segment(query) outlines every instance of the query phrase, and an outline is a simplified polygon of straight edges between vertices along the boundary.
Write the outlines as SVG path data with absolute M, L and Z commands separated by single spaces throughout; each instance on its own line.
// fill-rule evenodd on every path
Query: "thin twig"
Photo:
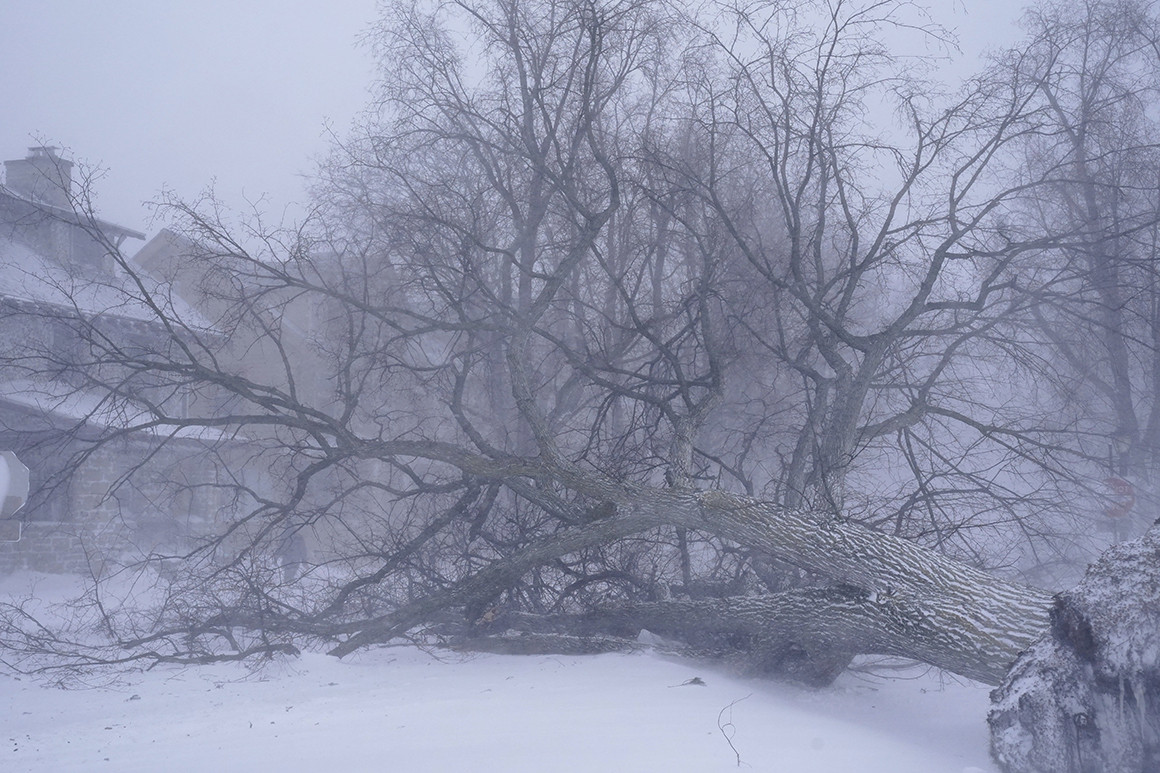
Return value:
M 742 761 L 738 750 L 732 741 L 736 728 L 732 721 L 732 710 L 735 705 L 751 697 L 751 694 L 736 700 L 724 707 L 719 713 L 717 722 L 719 730 L 733 752 L 736 759 L 737 767 L 741 767 Z M 730 716 L 723 723 L 722 719 L 727 711 Z

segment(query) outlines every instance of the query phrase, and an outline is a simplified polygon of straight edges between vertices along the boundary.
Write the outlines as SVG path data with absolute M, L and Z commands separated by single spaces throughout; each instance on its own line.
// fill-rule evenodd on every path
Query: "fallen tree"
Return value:
M 910 543 L 832 518 L 804 511 L 789 511 L 771 504 L 718 491 L 642 490 L 588 482 L 589 491 L 617 504 L 612 518 L 526 548 L 457 583 L 454 587 L 403 606 L 376 619 L 366 621 L 331 653 L 342 656 L 371 643 L 389 640 L 429 620 L 434 613 L 451 608 L 465 608 L 470 623 L 527 571 L 560 555 L 659 526 L 675 526 L 706 531 L 766 553 L 829 578 L 834 586 L 780 595 L 704 602 L 673 602 L 650 608 L 654 626 L 676 633 L 685 619 L 696 628 L 699 614 L 719 621 L 722 633 L 735 627 L 769 641 L 776 650 L 797 647 L 824 663 L 867 652 L 912 657 L 963 675 L 997 685 L 1016 656 L 1045 629 L 1050 597 L 1043 592 L 1009 583 Z
M 1135 199 L 1117 200 L 1122 222 L 1022 223 L 1059 188 L 1058 167 L 1042 145 L 1060 136 L 1044 86 L 1057 60 L 1025 58 L 966 83 L 961 94 L 934 105 L 882 41 L 901 28 L 913 29 L 905 2 L 741 5 L 714 19 L 692 18 L 666 1 L 466 2 L 392 5 L 377 36 L 387 64 L 368 126 L 323 167 L 316 219 L 294 231 L 234 230 L 217 209 L 170 203 L 184 231 L 133 261 L 108 244 L 130 300 L 169 333 L 162 342 L 115 340 L 92 318 L 71 319 L 78 346 L 22 354 L 6 365 L 101 396 L 101 411 L 125 419 L 91 441 L 87 457 L 138 432 L 158 440 L 196 433 L 241 441 L 253 453 L 208 484 L 174 481 L 176 495 L 202 484 L 227 490 L 235 507 L 204 516 L 207 531 L 165 553 L 93 559 L 98 580 L 129 571 L 157 580 L 149 610 L 112 602 L 100 582 L 87 598 L 92 626 L 72 638 L 55 635 L 14 609 L 3 635 L 9 650 L 71 663 L 188 662 L 280 653 L 319 644 L 338 656 L 431 628 L 448 641 L 485 646 L 610 648 L 644 627 L 767 672 L 825 685 L 857 654 L 899 654 L 997 686 L 1016 657 L 1049 629 L 1050 593 L 1002 578 L 985 567 L 1036 572 L 1046 586 L 1100 541 L 1091 528 L 1108 445 L 1130 445 L 1124 465 L 1144 454 L 1132 399 L 1115 398 L 1118 414 L 1075 406 L 1074 379 L 1052 360 L 1076 365 L 1078 345 L 1042 330 L 1043 298 L 1061 313 L 1089 319 L 1089 302 L 1050 262 L 1096 243 L 1104 260 L 1157 219 Z M 868 104 L 882 100 L 906 118 L 897 143 L 863 130 Z M 1133 396 L 1119 363 L 1093 383 Z M 519 644 L 495 641 L 505 622 L 533 629 Z M 1104 149 L 1101 159 L 1137 158 L 1136 147 Z M 487 77 L 463 70 L 468 48 Z M 1025 152 L 1047 169 L 1011 164 Z M 129 470 L 109 495 L 133 488 Z M 727 591 L 693 598 L 698 585 Z

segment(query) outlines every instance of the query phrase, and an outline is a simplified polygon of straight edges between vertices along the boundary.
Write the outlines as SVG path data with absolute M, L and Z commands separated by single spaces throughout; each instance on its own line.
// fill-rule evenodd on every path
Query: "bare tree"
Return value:
M 1052 222 L 1020 223 L 1009 213 L 1058 189 L 1057 165 L 1029 171 L 1012 160 L 1056 135 L 1042 80 L 1014 67 L 974 80 L 954 98 L 936 99 L 901 74 L 882 37 L 903 27 L 902 3 L 742 6 L 708 24 L 661 2 L 491 1 L 391 6 L 377 37 L 389 68 L 365 127 L 324 167 L 315 218 L 293 231 L 237 230 L 214 207 L 170 203 L 183 226 L 161 251 L 134 262 L 107 245 L 133 297 L 166 335 L 128 348 L 90 316 L 74 315 L 87 349 L 81 372 L 128 408 L 121 423 L 90 439 L 91 449 L 146 430 L 164 443 L 208 431 L 245 447 L 215 484 L 244 504 L 196 542 L 127 565 L 157 579 L 163 605 L 135 616 L 94 590 L 102 648 L 11 615 L 9 647 L 96 660 L 199 660 L 285 651 L 304 641 L 324 641 L 337 656 L 425 628 L 446 640 L 477 642 L 504 624 L 553 632 L 529 646 L 586 646 L 575 634 L 645 625 L 748 657 L 759 669 L 825 684 L 863 651 L 908 656 L 993 684 L 1048 626 L 1049 593 L 985 571 L 1045 547 L 1044 535 L 1081 536 L 1050 510 L 1074 490 L 1068 462 L 1086 457 L 1072 426 L 1030 390 L 1044 359 L 1043 339 L 1022 340 L 1052 283 L 1025 271 L 1077 233 Z M 889 132 L 871 131 L 863 117 L 884 103 L 899 120 Z M 55 367 L 48 355 L 26 360 L 35 371 Z
M 1040 286 L 1041 304 L 1034 309 L 1044 337 L 1059 356 L 1063 397 L 1078 406 L 1096 437 L 1086 450 L 1095 458 L 1105 457 L 1104 475 L 1135 477 L 1147 487 L 1154 464 L 1153 436 L 1157 422 L 1154 394 L 1156 316 L 1153 302 L 1157 175 L 1157 129 L 1153 113 L 1160 73 L 1156 68 L 1158 32 L 1155 8 L 1148 2 L 1092 2 L 1077 5 L 1046 4 L 1029 14 L 1030 44 L 1018 59 L 1002 63 L 1036 84 L 1047 131 L 1027 148 L 1028 167 L 1053 180 L 1029 206 L 1036 227 L 1071 231 L 1073 237 L 1043 254 L 1039 273 L 1050 278 Z

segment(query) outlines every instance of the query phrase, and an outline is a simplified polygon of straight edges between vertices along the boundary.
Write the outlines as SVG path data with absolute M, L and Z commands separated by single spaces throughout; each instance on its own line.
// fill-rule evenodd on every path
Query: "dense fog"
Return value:
M 15 598 L 0 609 L 0 659 L 10 671 L 73 681 L 124 667 L 278 661 L 324 652 L 343 659 L 391 644 L 537 657 L 651 650 L 815 689 L 830 689 L 884 655 L 994 686 L 990 751 L 1001 770 L 1155 770 L 1160 749 L 1155 516 L 1160 435 L 1160 112 L 1160 6 L 1140 0 L 1061 0 L 1032 4 L 987 47 L 958 45 L 959 12 L 894 0 L 688 4 L 669 0 L 383 3 L 360 39 L 375 64 L 358 118 L 331 130 L 318 157 L 285 159 L 285 170 L 313 165 L 301 197 L 237 204 L 233 192 L 151 190 L 152 230 L 112 222 L 100 201 L 106 173 L 45 134 L 7 161 L 0 196 L 0 322 L 4 327 L 0 444 L 27 464 L 31 486 L 0 547 L 0 572 L 55 572 L 85 577 L 85 591 L 66 609 Z

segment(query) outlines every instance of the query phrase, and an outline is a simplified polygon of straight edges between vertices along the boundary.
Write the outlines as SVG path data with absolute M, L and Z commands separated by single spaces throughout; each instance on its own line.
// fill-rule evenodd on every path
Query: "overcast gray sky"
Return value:
M 375 15 L 374 0 L 0 0 L 0 157 L 21 158 L 35 136 L 67 148 L 76 159 L 108 168 L 107 177 L 98 185 L 99 205 L 108 218 L 145 229 L 148 213 L 139 206 L 165 185 L 184 195 L 195 195 L 215 178 L 218 190 L 233 205 L 268 193 L 274 208 L 301 197 L 300 173 L 311 169 L 311 158 L 326 150 L 325 126 L 329 120 L 341 135 L 366 102 L 373 71 L 370 53 L 355 44 Z
M 265 196 L 273 214 L 304 197 L 301 176 L 328 147 L 327 124 L 342 136 L 367 100 L 374 69 L 371 55 L 356 43 L 376 15 L 376 0 L 0 0 L 0 157 L 21 158 L 35 137 L 66 148 L 73 159 L 107 168 L 98 187 L 98 205 L 105 218 L 153 233 L 157 228 L 141 205 L 165 186 L 184 196 L 194 196 L 215 180 L 218 193 L 232 206 Z M 1020 2 L 1010 0 L 928 0 L 945 25 L 958 28 L 969 56 L 985 46 L 1010 42 Z

